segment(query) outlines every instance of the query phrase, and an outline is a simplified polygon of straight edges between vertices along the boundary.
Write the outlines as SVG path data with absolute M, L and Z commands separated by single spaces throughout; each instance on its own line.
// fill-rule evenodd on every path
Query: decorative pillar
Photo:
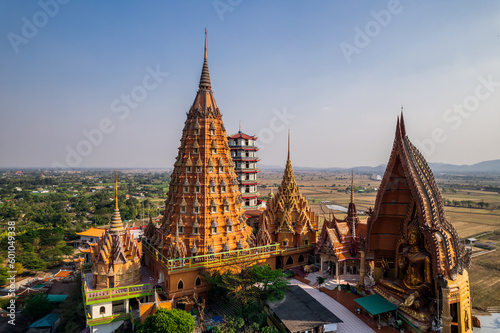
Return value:
M 345 259 L 343 262 L 343 275 L 346 275 L 347 269 L 347 262 Z
M 336 272 L 337 284 L 340 284 L 339 269 L 339 264 L 338 259 L 335 263 L 336 267 Z
M 324 257 L 320 256 L 320 272 L 322 276 L 323 274 L 323 258 Z
M 364 287 L 365 284 L 364 283 L 366 273 L 365 264 L 365 253 L 364 251 L 360 251 L 360 257 L 361 255 L 360 262 L 360 271 L 359 284 Z
M 442 331 L 444 333 L 451 333 L 451 325 L 452 317 L 450 313 L 450 309 L 449 298 L 450 289 L 448 288 L 442 288 L 442 305 L 443 307 L 441 319 L 442 319 L 442 326 L 443 324 Z

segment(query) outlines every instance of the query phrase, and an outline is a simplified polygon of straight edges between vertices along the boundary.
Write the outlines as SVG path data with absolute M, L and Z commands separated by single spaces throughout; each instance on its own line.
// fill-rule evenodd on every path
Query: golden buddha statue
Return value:
M 409 227 L 407 242 L 408 246 L 405 247 L 402 252 L 398 251 L 396 259 L 396 274 L 397 278 L 380 279 L 378 283 L 385 289 L 385 292 L 399 301 L 401 307 L 412 307 L 416 309 L 420 308 L 423 304 L 420 298 L 431 291 L 432 282 L 431 269 L 431 259 L 430 255 L 420 244 L 420 234 L 416 222 L 412 222 Z

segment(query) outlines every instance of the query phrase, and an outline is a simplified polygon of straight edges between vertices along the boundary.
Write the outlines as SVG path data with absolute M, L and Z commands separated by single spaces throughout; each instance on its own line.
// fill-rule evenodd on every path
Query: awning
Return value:
M 393 304 L 377 294 L 372 295 L 360 298 L 353 300 L 366 310 L 372 315 L 375 315 L 395 310 L 399 308 Z

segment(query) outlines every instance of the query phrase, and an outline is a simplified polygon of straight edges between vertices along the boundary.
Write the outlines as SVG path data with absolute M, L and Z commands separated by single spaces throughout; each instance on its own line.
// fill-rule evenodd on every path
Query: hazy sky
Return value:
M 229 134 L 237 132 L 239 120 L 245 133 L 259 135 L 261 164 L 283 165 L 286 157 L 286 128 L 292 132 L 292 161 L 295 166 L 326 167 L 345 167 L 386 163 L 392 146 L 397 115 L 403 104 L 408 136 L 431 162 L 466 164 L 500 158 L 500 1 L 271 1 L 229 0 L 201 1 L 72 1 L 65 0 L 17 1 L 0 1 L 0 166 L 147 167 L 172 167 L 187 112 L 195 97 L 202 65 L 204 28 L 208 28 L 208 58 L 213 90 Z

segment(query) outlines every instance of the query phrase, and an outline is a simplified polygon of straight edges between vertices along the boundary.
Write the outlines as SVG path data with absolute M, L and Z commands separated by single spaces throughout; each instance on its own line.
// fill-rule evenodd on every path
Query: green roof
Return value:
M 372 315 L 375 315 L 391 311 L 398 309 L 398 307 L 377 294 L 367 296 L 353 300 L 366 310 Z
M 61 295 L 53 294 L 49 294 L 48 297 L 49 302 L 54 303 L 61 303 L 65 301 L 68 296 L 69 295 Z
M 51 313 L 46 316 L 36 321 L 29 326 L 31 328 L 39 328 L 52 327 L 56 322 L 61 317 L 53 313 Z

